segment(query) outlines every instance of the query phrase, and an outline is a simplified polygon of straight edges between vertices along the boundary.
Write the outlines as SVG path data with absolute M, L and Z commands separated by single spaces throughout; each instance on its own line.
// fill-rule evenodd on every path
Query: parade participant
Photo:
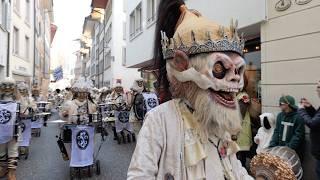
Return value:
M 41 91 L 38 85 L 33 85 L 31 92 L 32 90 L 32 96 L 35 102 L 43 101 L 47 100 L 45 98 L 41 93 Z
M 269 147 L 271 139 L 272 138 L 275 127 L 275 118 L 273 114 L 271 113 L 262 113 L 264 114 L 260 115 L 261 125 L 263 127 L 260 127 L 257 134 L 254 138 L 254 142 L 259 145 L 258 146 L 256 152 L 259 153 L 263 152 L 265 150 Z
M 132 87 L 129 89 L 132 90 L 127 93 L 128 100 L 128 104 L 131 108 L 130 113 L 130 122 L 135 122 L 139 121 L 136 116 L 134 110 L 134 104 L 136 99 L 138 95 L 140 95 L 145 91 L 145 87 L 144 84 L 143 79 L 136 79 L 133 83 Z M 142 105 L 143 107 L 143 104 Z
M 30 142 L 31 136 L 31 121 L 33 116 L 33 112 L 37 109 L 37 107 L 33 100 L 29 95 L 29 88 L 27 84 L 23 82 L 21 82 L 17 84 L 17 91 L 18 89 L 17 98 L 17 102 L 20 103 L 20 118 L 21 122 L 24 126 L 22 136 L 26 136 L 22 138 L 22 142 L 19 142 L 19 151 L 20 155 L 24 155 L 28 154 L 28 147 Z M 30 131 L 25 128 L 30 127 Z
M 90 96 L 90 92 L 92 87 L 92 84 L 88 81 L 86 81 L 84 77 L 80 77 L 73 85 L 71 89 L 71 90 L 73 94 L 73 100 L 67 104 L 69 105 L 67 106 L 66 106 L 62 109 L 61 116 L 66 118 L 68 124 L 76 124 L 77 122 L 77 116 L 74 115 L 80 115 L 81 117 L 79 118 L 87 118 L 88 114 L 92 114 L 96 112 L 96 106 L 94 102 Z
M 160 105 L 149 112 L 145 118 L 131 162 L 128 172 L 128 179 L 187 179 L 191 180 L 200 179 L 252 179 L 236 157 L 236 153 L 239 148 L 234 141 L 241 128 L 241 120 L 236 95 L 243 86 L 243 77 L 245 62 L 242 56 L 244 46 L 243 39 L 240 39 L 237 33 L 237 23 L 232 23 L 229 28 L 221 26 L 200 15 L 197 11 L 187 9 L 182 0 L 162 0 L 157 8 L 162 10 L 158 12 L 155 43 L 155 58 L 160 72 L 159 79 L 162 92 L 169 92 L 165 95 L 159 95 L 163 97 L 172 95 L 172 100 Z
M 99 90 L 100 91 L 100 95 L 98 99 L 98 102 L 101 103 L 105 103 L 108 95 L 111 94 L 112 91 L 108 88 L 106 87 L 104 87 Z
M 299 114 L 303 119 L 305 123 L 310 129 L 311 150 L 312 155 L 313 155 L 316 160 L 316 167 L 317 179 L 320 180 L 320 139 L 318 139 L 320 136 L 320 107 L 316 110 L 312 105 L 306 98 L 302 98 L 301 101 L 301 105 L 300 103 L 301 108 L 298 111 Z M 320 97 L 320 80 L 317 85 L 317 89 L 316 89 L 319 99 Z
M 17 139 L 13 136 L 5 142 L 4 143 L 0 142 L 0 178 L 4 176 L 8 173 L 8 180 L 15 180 L 16 178 L 16 171 L 18 163 L 18 146 Z M 9 77 L 6 77 L 0 84 L 0 100 L 3 101 L 11 101 L 15 102 L 16 100 L 16 92 L 17 94 L 16 84 L 15 80 Z M 4 121 L 3 117 L 5 116 L 1 115 L 1 119 L 0 121 L 2 122 Z
M 135 137 L 131 123 L 129 121 L 129 108 L 126 95 L 125 96 L 124 90 L 121 84 L 117 83 L 114 87 L 114 91 L 112 94 L 112 101 L 114 105 L 115 125 L 113 129 L 115 139 L 118 141 L 118 144 L 129 142 L 131 142 L 132 138 L 135 142 Z
M 302 158 L 303 149 L 305 137 L 305 131 L 304 122 L 297 112 L 298 107 L 295 105 L 295 101 L 294 97 L 287 95 L 285 95 L 280 98 L 279 103 L 282 112 L 278 114 L 276 122 L 276 126 L 270 143 L 270 147 L 281 146 L 286 146 L 296 151 L 300 158 L 301 160 Z
M 239 103 L 240 112 L 242 117 L 242 122 L 241 124 L 242 128 L 238 137 L 237 142 L 240 148 L 239 152 L 237 154 L 238 159 L 239 159 L 244 167 L 246 166 L 246 161 L 250 156 L 250 149 L 253 143 L 252 138 L 251 119 L 249 111 L 250 101 L 249 95 L 245 92 L 240 92 L 237 96 Z

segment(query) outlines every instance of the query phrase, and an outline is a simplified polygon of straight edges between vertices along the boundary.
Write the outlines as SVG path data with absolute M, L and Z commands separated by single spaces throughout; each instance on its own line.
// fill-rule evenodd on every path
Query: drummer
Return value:
M 4 177 L 7 173 L 8 180 L 16 180 L 16 171 L 18 163 L 18 146 L 17 139 L 14 137 L 9 137 L 10 139 L 5 138 L 3 139 L 0 135 L 0 141 L 3 140 L 0 143 L 0 178 Z M 0 100 L 3 101 L 11 101 L 15 102 L 17 89 L 16 88 L 16 83 L 14 79 L 9 77 L 7 77 L 1 82 L 0 83 Z
M 23 82 L 19 82 L 17 86 L 18 93 L 17 94 L 17 102 L 21 103 L 20 104 L 20 117 L 22 121 L 25 120 L 32 118 L 32 114 L 37 108 L 36 104 L 35 103 L 31 97 L 29 95 L 29 88 L 27 84 Z M 27 151 L 28 147 L 23 146 L 19 145 L 20 150 L 20 154 L 23 155 L 28 152 Z
M 112 91 L 108 88 L 106 87 L 104 87 L 99 90 L 100 92 L 100 94 L 98 102 L 101 103 L 106 103 L 108 95 L 111 94 Z
M 84 120 L 82 119 L 88 117 L 88 114 L 91 114 L 96 113 L 96 106 L 94 102 L 90 96 L 90 91 L 92 87 L 91 82 L 87 81 L 82 77 L 80 77 L 74 84 L 71 89 L 71 90 L 73 94 L 73 100 L 67 104 L 69 106 L 65 106 L 62 110 L 61 114 L 60 115 L 66 119 L 68 124 L 76 124 L 77 122 L 77 118 L 79 118 L 75 115 L 80 115 L 80 120 Z

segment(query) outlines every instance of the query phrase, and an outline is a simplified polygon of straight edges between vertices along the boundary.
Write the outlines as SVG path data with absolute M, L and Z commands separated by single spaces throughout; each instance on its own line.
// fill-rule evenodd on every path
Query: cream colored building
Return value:
M 10 38 L 10 61 L 9 65 L 10 75 L 17 81 L 24 81 L 30 84 L 32 83 L 33 68 L 34 60 L 33 62 L 34 54 L 33 48 L 34 46 L 34 30 L 33 32 L 34 26 L 34 20 L 33 22 L 34 13 L 33 9 L 34 5 L 34 0 L 12 0 L 12 18 Z
M 261 72 L 262 108 L 264 112 L 279 112 L 279 104 L 278 100 L 282 95 L 287 94 L 294 96 L 298 104 L 302 96 L 308 99 L 313 103 L 316 108 L 320 105 L 320 100 L 316 93 L 316 84 L 320 79 L 320 15 L 320 1 L 316 0 L 297 0 L 293 1 L 285 0 L 283 6 L 281 6 L 280 0 L 269 0 L 267 3 L 267 20 L 261 24 Z M 314 160 L 310 154 L 309 129 L 306 127 L 306 132 L 307 145 L 306 145 L 303 165 L 304 169 L 304 179 L 312 179 L 316 178 L 314 169 L 315 165 Z
M 308 98 L 316 107 L 320 105 L 320 101 L 316 94 L 316 84 L 320 79 L 320 1 L 316 0 L 312 0 L 308 3 L 299 5 L 297 2 L 307 2 L 311 0 L 300 0 L 292 1 L 291 5 L 285 0 L 286 10 L 280 11 L 276 9 L 276 5 L 280 0 L 269 0 L 267 4 L 267 21 L 261 24 L 261 50 L 262 82 L 261 80 L 262 95 L 263 111 L 268 111 L 275 112 L 279 110 L 278 105 L 278 100 L 281 95 L 286 94 L 293 95 L 298 102 L 302 97 Z

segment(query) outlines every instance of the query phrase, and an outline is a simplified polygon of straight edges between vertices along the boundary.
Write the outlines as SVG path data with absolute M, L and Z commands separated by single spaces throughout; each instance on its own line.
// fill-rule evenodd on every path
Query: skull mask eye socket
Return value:
M 212 73 L 215 78 L 219 79 L 223 79 L 225 77 L 227 70 L 224 66 L 222 62 L 216 62 L 213 67 Z

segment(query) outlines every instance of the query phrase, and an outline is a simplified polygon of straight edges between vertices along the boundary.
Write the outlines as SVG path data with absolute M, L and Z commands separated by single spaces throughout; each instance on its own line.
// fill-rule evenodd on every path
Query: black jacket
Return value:
M 310 129 L 311 148 L 312 153 L 314 157 L 318 160 L 320 160 L 320 107 L 317 111 L 312 107 L 310 107 L 305 109 L 303 108 L 298 110 L 299 115 L 304 119 L 305 123 Z

